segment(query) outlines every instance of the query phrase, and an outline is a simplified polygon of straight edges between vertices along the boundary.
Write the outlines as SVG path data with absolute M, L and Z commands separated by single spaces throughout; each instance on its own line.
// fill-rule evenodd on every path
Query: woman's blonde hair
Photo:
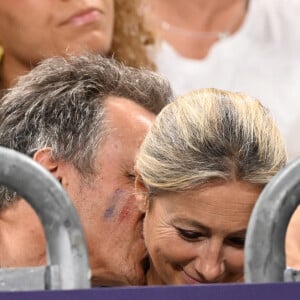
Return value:
M 166 106 L 159 115 L 143 143 L 138 156 L 136 168 L 151 195 L 166 191 L 179 191 L 193 188 L 206 183 L 222 180 L 223 181 L 238 180 L 261 185 L 267 184 L 275 173 L 286 164 L 286 150 L 280 132 L 268 111 L 259 101 L 243 94 L 214 89 L 203 89 L 188 94 L 179 98 L 174 102 Z
M 149 55 L 147 47 L 152 44 L 154 44 L 154 37 L 152 32 L 148 29 L 145 21 L 145 17 L 142 12 L 142 6 L 145 0 L 115 0 L 115 11 L 114 32 L 111 51 L 110 49 L 109 55 L 129 66 L 136 67 L 140 67 L 142 66 L 154 70 L 155 66 Z

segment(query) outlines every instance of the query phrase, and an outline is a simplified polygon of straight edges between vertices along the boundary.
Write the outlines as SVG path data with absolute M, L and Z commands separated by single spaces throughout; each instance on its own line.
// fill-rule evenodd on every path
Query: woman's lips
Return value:
M 184 276 L 184 280 L 185 280 L 187 284 L 198 284 L 202 283 L 201 281 L 196 279 L 192 277 L 187 273 L 183 270 L 182 271 Z
M 195 278 L 191 276 L 186 272 L 182 269 L 184 280 L 187 284 L 208 284 L 224 282 L 220 278 L 213 281 L 208 281 L 203 278 Z
M 65 21 L 60 24 L 62 25 L 72 25 L 79 26 L 95 22 L 99 20 L 101 16 L 102 12 L 100 10 L 96 9 L 90 9 L 82 11 L 78 13 L 77 13 L 69 18 Z

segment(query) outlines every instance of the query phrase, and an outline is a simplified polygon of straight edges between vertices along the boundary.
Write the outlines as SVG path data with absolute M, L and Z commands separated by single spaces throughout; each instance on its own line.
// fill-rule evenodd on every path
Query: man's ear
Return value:
M 52 148 L 48 147 L 44 147 L 46 148 L 42 148 L 36 151 L 33 156 L 33 159 L 49 171 L 54 176 L 59 180 L 61 180 L 60 179 L 57 173 L 58 167 L 58 162 L 53 159 L 52 152 Z
M 148 196 L 148 192 L 140 175 L 135 171 L 136 175 L 135 180 L 135 193 L 137 204 L 138 207 L 141 212 L 145 213 L 148 207 L 148 200 L 149 202 Z

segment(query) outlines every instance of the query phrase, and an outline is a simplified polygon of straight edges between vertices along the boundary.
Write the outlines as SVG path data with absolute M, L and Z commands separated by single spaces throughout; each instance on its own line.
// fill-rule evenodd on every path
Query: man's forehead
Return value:
M 116 96 L 110 96 L 105 99 L 105 107 L 107 107 L 107 109 L 113 109 L 122 111 L 123 110 L 127 110 L 128 107 L 134 107 L 137 109 L 139 108 L 147 110 L 141 106 L 143 105 L 137 103 L 133 100 L 128 98 Z
M 136 122 L 140 123 L 146 126 L 150 126 L 153 122 L 155 118 L 154 114 L 146 109 L 141 105 L 129 99 L 115 96 L 109 96 L 105 101 L 105 114 L 109 121 L 117 122 Z

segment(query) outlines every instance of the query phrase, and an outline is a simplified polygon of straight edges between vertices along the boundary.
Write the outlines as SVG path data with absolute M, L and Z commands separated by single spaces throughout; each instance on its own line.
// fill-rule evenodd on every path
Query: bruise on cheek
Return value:
M 135 198 L 132 194 L 131 196 L 127 198 L 125 203 L 120 212 L 118 216 L 118 222 L 120 223 L 126 219 L 126 218 L 134 208 Z
M 115 217 L 115 214 L 118 202 L 123 198 L 125 197 L 123 195 L 124 193 L 125 192 L 120 189 L 116 189 L 112 196 L 109 200 L 108 202 L 110 205 L 104 212 L 103 216 L 105 220 L 111 219 Z
M 115 206 L 111 206 L 105 210 L 104 215 L 104 219 L 108 219 L 112 217 L 113 217 L 114 212 L 115 210 Z
M 111 220 L 115 221 L 115 220 L 120 223 L 124 221 L 128 216 L 134 210 L 135 206 L 135 197 L 134 195 L 130 195 L 128 192 L 121 189 L 116 189 L 109 201 L 109 206 L 104 212 L 103 216 L 105 220 Z

